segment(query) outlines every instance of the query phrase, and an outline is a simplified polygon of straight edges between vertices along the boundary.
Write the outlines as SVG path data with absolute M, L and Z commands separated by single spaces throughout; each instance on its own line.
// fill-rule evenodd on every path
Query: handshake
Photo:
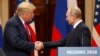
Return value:
M 39 41 L 36 41 L 35 44 L 35 50 L 39 50 L 38 51 L 42 49 L 43 47 L 44 49 L 43 42 Z

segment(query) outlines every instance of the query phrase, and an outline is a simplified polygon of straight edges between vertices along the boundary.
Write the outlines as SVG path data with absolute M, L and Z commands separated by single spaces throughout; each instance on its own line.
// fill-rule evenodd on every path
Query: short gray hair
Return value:
M 82 14 L 81 10 L 77 7 L 71 7 L 73 8 L 68 8 L 68 13 L 76 17 L 77 18 L 82 18 Z

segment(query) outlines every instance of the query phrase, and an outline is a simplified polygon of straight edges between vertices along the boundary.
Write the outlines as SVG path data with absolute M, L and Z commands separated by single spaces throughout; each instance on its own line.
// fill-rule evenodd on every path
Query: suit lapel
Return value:
M 20 28 L 20 32 L 21 31 L 23 35 L 25 35 L 26 38 L 27 34 L 23 24 L 18 16 L 16 16 L 16 18 L 18 22 Z M 28 38 L 27 37 L 27 39 L 28 39 Z
M 81 22 L 76 26 L 75 30 L 81 29 L 79 28 L 85 23 Z

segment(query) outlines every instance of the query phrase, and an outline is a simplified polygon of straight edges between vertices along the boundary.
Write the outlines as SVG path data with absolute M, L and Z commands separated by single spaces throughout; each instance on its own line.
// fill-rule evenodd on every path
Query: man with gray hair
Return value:
M 32 21 L 32 19 L 34 16 L 34 11 L 36 8 L 32 3 L 28 2 L 23 2 L 19 4 L 17 8 L 16 13 L 13 17 L 10 18 L 6 24 L 4 31 L 4 48 L 3 48 L 6 55 L 7 56 L 33 56 L 31 54 L 34 50 L 35 45 L 34 44 L 32 36 L 28 22 Z
M 89 28 L 83 23 L 82 19 L 82 15 L 81 10 L 77 7 L 71 7 L 73 8 L 68 8 L 68 10 L 66 14 L 66 20 L 67 20 L 69 24 L 73 26 L 73 29 L 64 39 L 60 40 L 56 41 L 58 42 L 45 42 L 37 41 L 36 43 L 37 45 L 36 44 L 36 49 L 39 50 L 43 48 L 56 48 L 61 46 L 72 47 L 82 47 L 86 46 L 84 47 L 91 46 L 91 34 Z

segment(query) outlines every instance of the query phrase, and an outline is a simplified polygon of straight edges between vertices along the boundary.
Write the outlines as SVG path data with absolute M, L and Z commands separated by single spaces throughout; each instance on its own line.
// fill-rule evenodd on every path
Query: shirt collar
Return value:
M 25 22 L 21 16 L 18 16 L 23 24 L 25 23 Z
M 75 29 L 76 28 L 78 24 L 82 22 L 82 20 L 80 20 L 74 24 L 73 28 Z

